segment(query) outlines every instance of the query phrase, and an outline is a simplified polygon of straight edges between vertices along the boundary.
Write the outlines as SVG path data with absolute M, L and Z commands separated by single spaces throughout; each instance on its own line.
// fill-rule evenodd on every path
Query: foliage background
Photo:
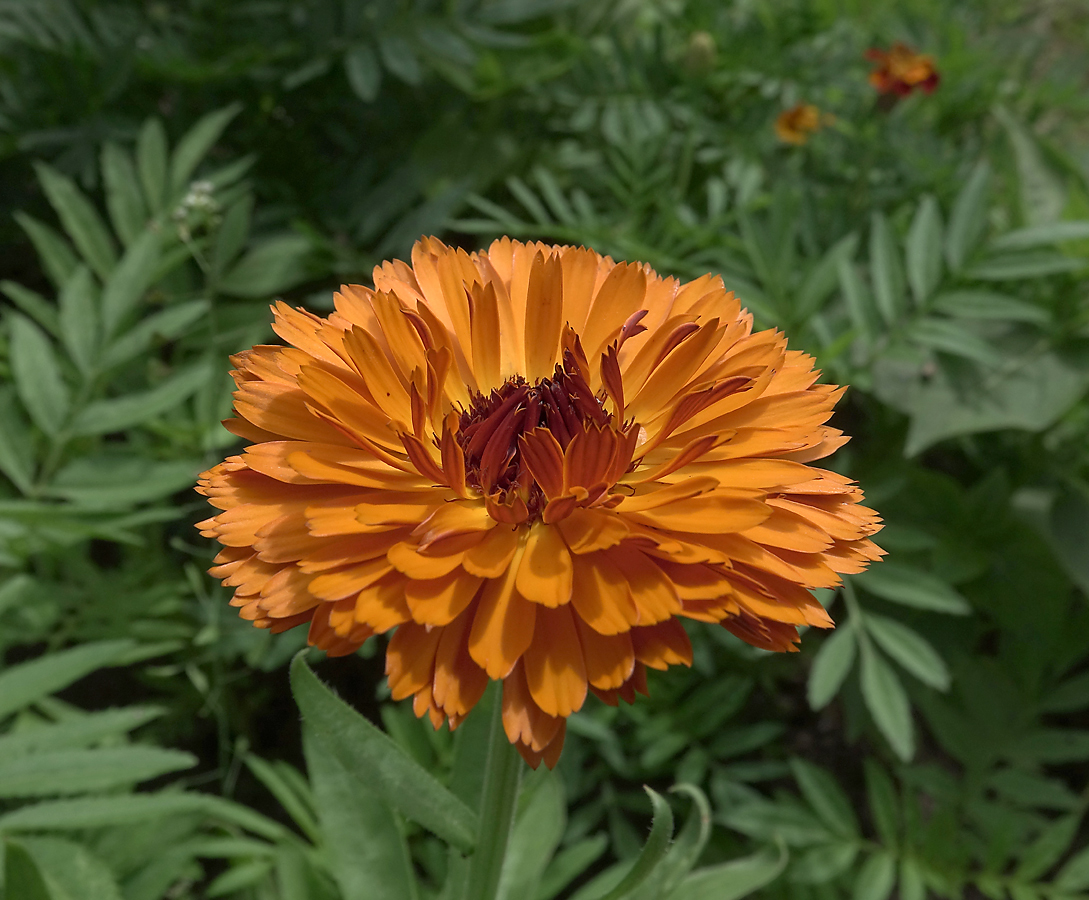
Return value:
M 213 550 L 195 537 L 194 476 L 234 445 L 218 423 L 230 406 L 227 354 L 272 338 L 266 304 L 276 296 L 324 312 L 341 281 L 368 281 L 370 267 L 429 232 L 471 248 L 500 233 L 583 244 L 684 277 L 719 271 L 758 318 L 816 356 L 828 379 L 853 386 L 836 416 L 854 440 L 832 463 L 860 481 L 886 520 L 887 561 L 825 599 L 840 628 L 804 638 L 801 658 L 766 656 L 713 629 L 693 629 L 694 667 L 652 677 L 652 699 L 618 711 L 592 704 L 574 719 L 558 778 L 529 781 L 523 803 L 540 839 L 536 877 L 506 890 L 539 898 L 593 896 L 588 880 L 638 852 L 650 813 L 639 785 L 697 784 L 713 799 L 714 827 L 704 863 L 742 857 L 763 868 L 764 897 L 922 900 L 925 895 L 1059 900 L 1089 891 L 1086 809 L 1089 712 L 1089 14 L 1078 0 L 689 0 L 237 0 L 3 0 L 0 4 L 0 205 L 0 377 L 0 819 L 6 898 L 329 898 L 362 896 L 348 865 L 360 828 L 318 749 L 302 746 L 285 667 L 304 636 L 260 634 L 235 618 L 224 591 L 204 574 Z M 316 670 L 442 779 L 454 766 L 452 743 L 385 699 L 376 647 Z M 934 55 L 943 80 L 936 93 L 884 104 L 867 82 L 866 48 L 904 40 Z M 805 101 L 836 117 L 801 148 L 776 142 L 775 115 Z M 409 833 L 424 893 L 435 896 L 447 863 L 435 838 Z

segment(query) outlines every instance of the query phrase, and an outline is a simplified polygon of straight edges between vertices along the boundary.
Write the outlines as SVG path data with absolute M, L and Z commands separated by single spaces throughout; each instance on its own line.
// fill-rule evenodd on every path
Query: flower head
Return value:
M 501 240 L 473 255 L 425 238 L 414 246 L 411 266 L 395 260 L 374 269 L 374 289 L 348 285 L 335 295 L 336 310 L 326 319 L 277 303 L 274 330 L 289 346 L 259 346 L 234 356 L 236 417 L 225 424 L 252 444 L 202 475 L 199 488 L 221 512 L 199 526 L 223 545 L 212 572 L 235 590 L 233 605 L 257 626 L 279 631 L 307 623 L 310 642 L 333 655 L 351 653 L 373 634 L 392 631 L 385 664 L 393 698 L 413 696 L 416 713 L 455 727 L 479 700 L 490 678 L 503 680 L 503 720 L 508 737 L 531 764 L 556 764 L 567 720 L 591 691 L 610 704 L 646 691 L 646 669 L 691 662 L 691 648 L 681 618 L 719 624 L 758 648 L 793 650 L 799 625 L 830 626 L 832 621 L 807 588 L 832 587 L 882 554 L 868 539 L 881 526 L 849 479 L 808 465 L 847 441 L 826 422 L 843 389 L 817 383 L 811 360 L 774 331 L 752 332 L 752 320 L 716 276 L 681 284 L 642 265 L 618 263 L 591 250 Z
M 811 134 L 819 130 L 829 117 L 822 117 L 819 109 L 811 104 L 799 104 L 780 113 L 775 122 L 775 132 L 780 141 L 800 146 L 807 142 Z
M 912 47 L 901 42 L 896 42 L 887 50 L 872 48 L 866 52 L 866 57 L 877 63 L 877 67 L 870 72 L 869 79 L 872 86 L 881 94 L 894 94 L 900 96 L 907 96 L 917 88 L 929 94 L 939 85 L 940 78 L 931 56 L 917 53 Z

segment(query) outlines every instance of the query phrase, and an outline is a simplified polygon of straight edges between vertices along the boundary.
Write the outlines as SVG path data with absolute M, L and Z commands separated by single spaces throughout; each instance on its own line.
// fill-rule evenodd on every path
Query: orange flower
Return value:
M 810 134 L 819 130 L 823 123 L 819 109 L 811 104 L 799 104 L 789 109 L 781 112 L 775 122 L 775 132 L 780 141 L 796 145 L 803 145 L 808 141 Z
M 502 710 L 506 733 L 530 764 L 556 764 L 568 716 L 582 707 L 589 689 L 612 705 L 646 690 L 646 669 L 690 662 L 692 651 L 680 618 L 720 624 L 747 642 L 767 650 L 795 650 L 797 626 L 833 624 L 806 588 L 832 587 L 882 554 L 867 538 L 881 527 L 856 486 L 843 476 L 806 465 L 847 441 L 826 422 L 843 389 L 817 383 L 811 360 L 774 331 L 751 332 L 752 318 L 711 274 L 683 285 L 640 264 L 620 264 L 589 249 L 500 241 L 473 255 L 425 238 L 414 246 L 411 266 L 396 260 L 374 269 L 375 288 L 344 286 L 328 319 L 276 303 L 274 329 L 289 346 L 259 346 L 234 356 L 237 416 L 226 427 L 253 444 L 202 475 L 199 488 L 221 512 L 198 526 L 224 545 L 212 572 L 232 588 L 241 616 L 276 632 L 308 622 L 310 642 L 334 655 L 351 653 L 373 634 L 392 631 L 385 664 L 393 698 L 413 696 L 415 712 L 455 728 L 480 698 L 490 678 L 503 681 Z
M 872 48 L 866 52 L 866 58 L 876 62 L 878 67 L 869 73 L 869 82 L 881 94 L 893 93 L 900 96 L 908 96 L 916 87 L 929 94 L 938 86 L 940 78 L 931 56 L 916 53 L 914 49 L 901 42 L 895 42 L 888 51 Z

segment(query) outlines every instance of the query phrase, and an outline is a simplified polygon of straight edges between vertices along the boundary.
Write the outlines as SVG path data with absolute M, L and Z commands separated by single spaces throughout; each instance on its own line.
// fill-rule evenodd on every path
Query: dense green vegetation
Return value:
M 366 282 L 376 261 L 405 254 L 421 233 L 473 248 L 499 234 L 582 244 L 686 278 L 719 271 L 757 318 L 815 356 L 829 381 L 852 385 L 835 422 L 855 438 L 831 463 L 860 482 L 885 519 L 886 561 L 824 599 L 839 628 L 804 636 L 800 657 L 757 652 L 718 629 L 691 628 L 695 665 L 652 677 L 650 699 L 615 710 L 593 702 L 574 718 L 558 776 L 527 780 L 528 868 L 560 847 L 551 865 L 518 888 L 529 897 L 597 897 L 580 886 L 640 850 L 651 814 L 642 786 L 696 785 L 715 811 L 702 864 L 745 858 L 737 878 L 767 897 L 923 900 L 924 896 L 1060 900 L 1089 891 L 1089 416 L 1089 12 L 1077 1 L 854 0 L 235 0 L 1 0 L 0 14 L 0 642 L 0 818 L 6 899 L 361 898 L 350 861 L 368 824 L 357 817 L 364 790 L 300 734 L 286 667 L 306 635 L 271 636 L 239 621 L 207 569 L 214 551 L 191 527 L 206 514 L 192 481 L 237 443 L 218 423 L 230 410 L 229 353 L 272 339 L 267 304 L 276 296 L 322 313 L 341 281 Z M 320 675 L 443 781 L 456 764 L 452 739 L 387 700 L 377 646 L 351 658 L 311 661 Z M 933 56 L 942 82 L 932 94 L 878 95 L 864 52 L 897 40 Z M 437 838 L 413 830 L 409 840 L 424 896 L 437 896 L 447 862 Z M 775 117 L 802 102 L 822 111 L 820 127 L 798 146 L 777 139 Z

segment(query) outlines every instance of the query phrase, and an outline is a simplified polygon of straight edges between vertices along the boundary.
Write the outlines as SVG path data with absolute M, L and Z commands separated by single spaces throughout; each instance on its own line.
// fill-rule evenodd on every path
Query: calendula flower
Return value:
M 617 263 L 588 249 L 499 240 L 473 255 L 425 238 L 414 246 L 411 266 L 394 260 L 374 269 L 374 287 L 344 286 L 328 319 L 277 303 L 274 330 L 289 346 L 259 346 L 233 357 L 237 389 L 230 429 L 252 444 L 202 475 L 199 488 L 221 512 L 199 527 L 224 545 L 211 571 L 231 587 L 242 617 L 277 632 L 307 622 L 310 642 L 334 655 L 351 653 L 374 634 L 391 632 L 385 665 L 393 698 L 413 697 L 416 714 L 457 727 L 492 679 L 501 680 L 505 733 L 531 765 L 557 762 L 567 721 L 592 691 L 611 705 L 646 690 L 646 669 L 690 663 L 691 649 L 681 618 L 720 625 L 758 648 L 795 650 L 798 626 L 833 624 L 807 588 L 832 587 L 882 554 L 869 539 L 880 523 L 848 478 L 807 465 L 846 442 L 840 431 L 825 425 L 843 389 L 818 383 L 812 360 L 774 331 L 752 332 L 752 319 L 716 276 L 686 282 L 660 277 L 647 265 Z
M 775 132 L 780 141 L 800 146 L 805 144 L 808 140 L 810 135 L 820 129 L 828 117 L 822 117 L 819 109 L 811 104 L 799 104 L 780 113 L 775 122 Z
M 917 53 L 913 48 L 901 42 L 896 42 L 887 50 L 872 48 L 866 52 L 866 57 L 877 63 L 877 67 L 869 73 L 869 82 L 879 93 L 906 96 L 917 88 L 929 94 L 938 86 L 940 78 L 931 56 Z

